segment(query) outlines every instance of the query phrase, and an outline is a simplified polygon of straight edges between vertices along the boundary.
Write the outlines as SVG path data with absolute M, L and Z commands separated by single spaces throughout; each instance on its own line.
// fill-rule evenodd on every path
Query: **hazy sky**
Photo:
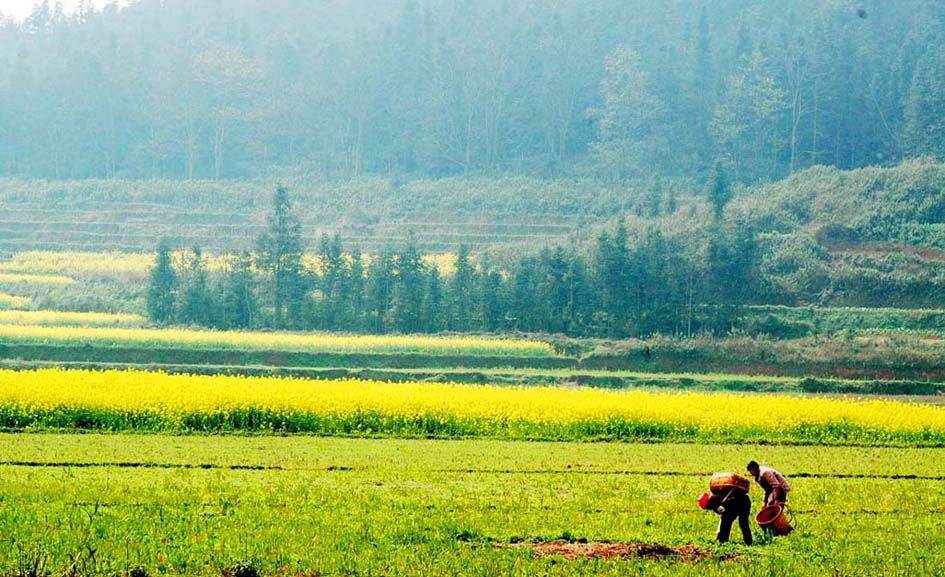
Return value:
M 0 0 L 0 11 L 6 16 L 11 16 L 17 19 L 21 19 L 27 16 L 36 4 L 41 3 L 42 0 Z M 76 5 L 79 3 L 79 0 L 61 0 L 62 5 L 67 13 L 71 13 Z M 92 4 L 100 8 L 114 1 L 115 0 L 92 0 Z M 54 4 L 55 0 L 50 0 L 50 5 Z

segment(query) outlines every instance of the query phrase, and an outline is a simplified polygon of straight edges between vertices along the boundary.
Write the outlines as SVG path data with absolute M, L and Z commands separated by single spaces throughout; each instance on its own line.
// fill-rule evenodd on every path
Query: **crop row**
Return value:
M 0 310 L 25 309 L 30 308 L 33 304 L 30 298 L 4 293 L 0 293 Z
M 171 375 L 130 371 L 71 371 L 48 369 L 22 372 L 0 371 L 0 425 L 14 429 L 45 428 L 112 430 L 309 433 L 327 435 L 388 435 L 414 437 L 480 437 L 534 439 L 573 439 L 666 440 L 696 442 L 752 442 L 841 445 L 945 446 L 945 407 L 880 400 L 859 400 L 701 393 L 665 393 L 546 387 L 527 388 L 344 380 L 309 380 L 269 377 Z
M 67 251 L 25 251 L 14 254 L 10 260 L 0 263 L 0 275 L 10 275 L 39 277 L 36 282 L 40 282 L 49 275 L 144 275 L 154 266 L 155 254 L 150 252 L 125 252 L 119 251 L 97 252 Z M 435 266 L 444 275 L 452 274 L 455 267 L 456 257 L 455 253 L 426 254 L 421 259 L 429 266 Z M 208 269 L 216 271 L 225 270 L 231 266 L 232 257 L 225 255 L 204 255 L 205 263 Z M 321 268 L 322 256 L 315 254 L 303 255 L 303 264 L 310 270 L 318 272 Z M 176 262 L 183 263 L 190 257 L 188 251 L 177 251 L 173 257 Z M 371 255 L 365 254 L 361 256 L 364 268 L 370 266 L 372 259 Z
M 131 314 L 119 314 L 88 312 L 72 312 L 37 310 L 0 310 L 0 325 L 56 326 L 116 327 L 132 327 L 141 326 L 146 323 L 146 319 L 139 315 Z
M 177 347 L 198 349 L 222 349 L 319 353 L 375 353 L 449 355 L 454 354 L 505 357 L 551 357 L 556 353 L 551 345 L 538 341 L 478 337 L 388 336 L 366 336 L 319 333 L 268 333 L 205 331 L 178 329 L 111 328 L 93 327 L 56 327 L 0 324 L 0 342 L 9 343 L 73 346 L 125 346 L 139 348 Z
M 76 282 L 73 278 L 62 275 L 26 274 L 10 273 L 0 272 L 0 285 L 16 285 L 27 284 L 57 286 L 63 286 L 73 284 Z

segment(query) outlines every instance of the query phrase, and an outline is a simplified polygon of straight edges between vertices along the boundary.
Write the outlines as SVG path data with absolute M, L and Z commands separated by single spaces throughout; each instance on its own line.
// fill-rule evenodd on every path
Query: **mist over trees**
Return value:
M 927 155 L 945 157 L 940 114 L 945 74 L 945 52 L 941 51 L 945 5 L 938 1 L 762 0 L 558 0 L 551 2 L 495 0 L 270 0 L 140 0 L 126 9 L 97 12 L 84 8 L 68 16 L 46 1 L 24 23 L 0 20 L 0 176 L 56 178 L 112 178 L 233 179 L 277 173 L 302 173 L 334 179 L 372 174 L 428 176 L 520 173 L 541 176 L 577 174 L 615 181 L 658 175 L 706 182 L 721 159 L 733 183 L 774 180 L 815 164 L 852 168 Z

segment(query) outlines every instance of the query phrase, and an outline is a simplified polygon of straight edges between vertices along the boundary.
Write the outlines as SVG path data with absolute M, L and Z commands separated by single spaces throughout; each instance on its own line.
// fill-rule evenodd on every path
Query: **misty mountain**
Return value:
M 945 7 L 935 0 L 865 1 L 753 0 L 722 1 L 558 0 L 552 2 L 495 0 L 276 0 L 263 3 L 249 0 L 140 0 L 123 9 L 84 10 L 67 17 L 44 2 L 25 22 L 0 22 L 0 175 L 57 179 L 112 178 L 224 179 L 299 174 L 335 179 L 369 175 L 429 177 L 516 174 L 542 177 L 572 175 L 618 182 L 655 176 L 700 183 L 720 158 L 739 182 L 773 181 L 810 166 L 829 165 L 847 169 L 945 153 L 937 120 L 945 69 L 941 45 Z

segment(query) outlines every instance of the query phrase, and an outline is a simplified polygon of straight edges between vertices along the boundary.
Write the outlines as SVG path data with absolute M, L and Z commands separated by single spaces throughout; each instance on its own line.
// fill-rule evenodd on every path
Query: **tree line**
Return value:
M 556 246 L 499 264 L 461 247 L 451 271 L 426 262 L 412 239 L 367 258 L 356 247 L 346 248 L 339 236 L 322 236 L 315 267 L 306 263 L 300 225 L 287 190 L 279 186 L 274 196 L 274 207 L 255 251 L 229 257 L 223 270 L 209 270 L 207 259 L 196 246 L 180 260 L 173 247 L 161 242 L 149 279 L 146 302 L 150 319 L 157 324 L 185 324 L 227 329 L 326 330 L 370 333 L 509 332 L 537 332 L 617 338 L 658 333 L 684 335 L 707 330 L 730 331 L 738 321 L 739 309 L 757 296 L 758 243 L 750 227 L 723 226 L 719 217 L 706 238 L 687 239 L 699 246 L 689 246 L 653 228 L 632 242 L 622 223 L 598 234 L 590 251 Z M 715 177 L 712 195 L 719 215 L 727 200 L 725 175 Z
M 112 178 L 230 179 L 284 173 L 343 178 L 368 174 L 429 176 L 521 173 L 547 176 L 589 173 L 615 182 L 658 175 L 704 181 L 721 157 L 737 182 L 770 181 L 815 164 L 848 169 L 930 154 L 945 159 L 940 110 L 945 104 L 945 5 L 938 0 L 699 0 L 566 0 L 550 3 L 502 0 L 425 0 L 318 2 L 303 0 L 251 0 L 143 0 L 97 12 L 85 1 L 74 14 L 66 14 L 59 3 L 43 0 L 23 23 L 0 18 L 0 175 L 59 179 Z

